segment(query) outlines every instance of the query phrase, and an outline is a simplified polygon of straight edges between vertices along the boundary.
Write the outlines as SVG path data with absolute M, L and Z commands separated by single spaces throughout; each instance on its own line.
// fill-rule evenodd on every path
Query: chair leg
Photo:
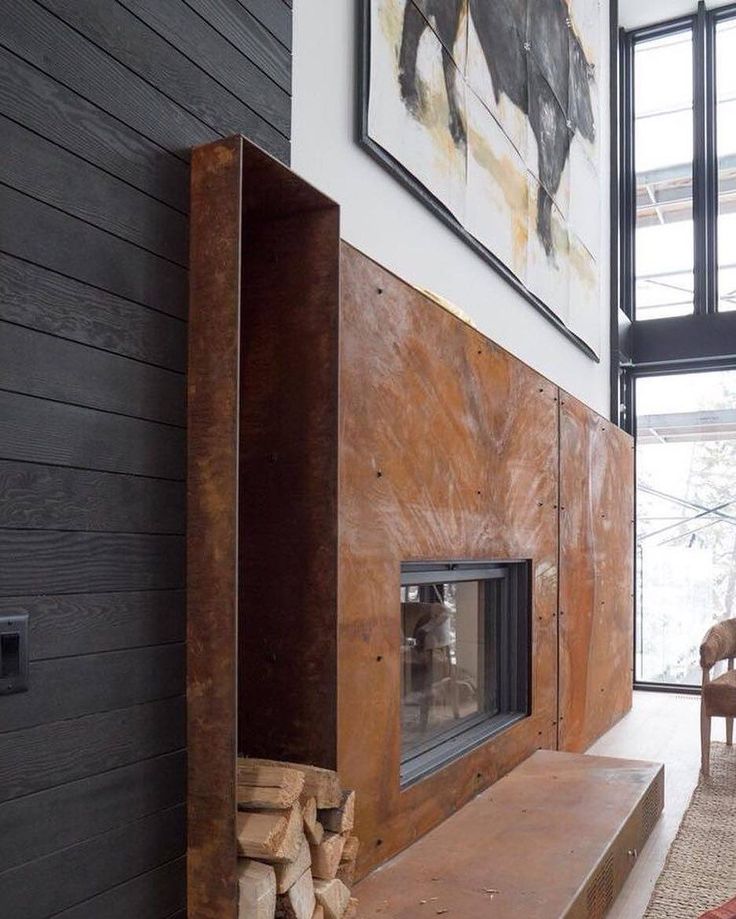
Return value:
M 733 746 L 733 732 L 734 718 L 730 717 L 726 719 L 726 742 L 728 746 Z
M 706 714 L 705 707 L 701 706 L 701 769 L 703 776 L 709 776 L 710 756 L 711 730 L 711 718 Z

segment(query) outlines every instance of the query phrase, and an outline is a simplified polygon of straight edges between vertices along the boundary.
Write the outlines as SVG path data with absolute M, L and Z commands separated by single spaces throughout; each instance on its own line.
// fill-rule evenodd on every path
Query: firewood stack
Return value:
M 237 837 L 239 861 L 239 919 L 357 919 L 357 900 L 351 897 L 359 840 L 353 835 L 355 792 L 342 790 L 337 772 L 312 766 L 241 757 L 237 765 Z

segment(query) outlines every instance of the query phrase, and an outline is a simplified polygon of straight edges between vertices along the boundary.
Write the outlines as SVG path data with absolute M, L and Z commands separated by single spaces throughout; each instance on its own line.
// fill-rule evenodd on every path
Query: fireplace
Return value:
M 401 567 L 401 784 L 406 787 L 468 752 L 530 713 L 530 565 L 528 561 L 439 562 L 403 563 Z
M 626 435 L 433 301 L 339 239 L 338 206 L 239 137 L 195 150 L 192 160 L 192 294 L 189 374 L 188 625 L 189 905 L 219 917 L 231 915 L 236 894 L 235 821 L 236 753 L 313 763 L 338 770 L 345 786 L 358 790 L 359 876 L 390 859 L 539 749 L 582 750 L 630 708 L 633 447 Z M 436 584 L 443 604 L 462 604 L 449 652 L 437 649 L 431 666 L 412 660 L 421 640 L 420 611 L 400 604 L 437 602 Z M 514 596 L 512 609 L 485 616 L 487 598 Z M 432 691 L 424 701 L 414 694 L 432 678 Z

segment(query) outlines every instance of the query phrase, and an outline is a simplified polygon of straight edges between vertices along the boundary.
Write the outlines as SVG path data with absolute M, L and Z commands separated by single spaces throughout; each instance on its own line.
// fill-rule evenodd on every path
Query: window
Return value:
M 623 307 L 629 317 L 637 321 L 736 310 L 736 67 L 736 10 L 732 7 L 707 12 L 702 3 L 697 15 L 626 34 L 622 49 L 623 122 L 622 126 L 623 178 Z
M 618 103 L 618 201 L 618 274 L 613 277 L 612 356 L 612 414 L 636 439 L 637 475 L 635 566 L 635 683 L 636 687 L 696 692 L 700 681 L 698 647 L 707 628 L 718 620 L 736 616 L 736 487 L 732 487 L 736 465 L 736 48 L 736 2 L 709 11 L 701 0 L 694 14 L 622 34 L 618 45 L 619 79 L 613 96 Z
M 693 168 L 693 97 L 692 30 L 688 29 L 642 41 L 635 45 L 634 139 L 636 188 L 635 264 L 636 268 L 636 319 L 684 315 L 693 311 L 694 297 Z
M 402 687 L 401 692 L 402 758 L 401 780 L 404 784 L 415 781 L 461 755 L 528 713 L 530 664 L 529 567 L 527 562 L 479 563 L 432 562 L 403 564 L 400 590 Z
M 643 683 L 691 686 L 700 684 L 699 645 L 707 629 L 716 622 L 736 615 L 736 370 L 640 377 L 636 381 L 637 442 L 636 637 L 636 680 Z
M 716 65 L 716 110 L 718 173 L 718 310 L 723 311 L 736 310 L 736 17 L 717 22 L 715 43 Z

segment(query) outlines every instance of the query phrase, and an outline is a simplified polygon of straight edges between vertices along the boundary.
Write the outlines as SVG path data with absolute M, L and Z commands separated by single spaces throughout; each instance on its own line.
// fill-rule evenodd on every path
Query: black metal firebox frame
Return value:
M 400 775 L 401 787 L 409 786 L 461 757 L 531 713 L 531 561 L 515 559 L 486 561 L 436 561 L 406 562 L 401 565 L 401 586 L 417 586 L 444 583 L 479 581 L 497 581 L 501 612 L 494 632 L 497 712 L 481 712 L 476 716 L 462 719 L 455 728 L 414 747 L 402 757 Z

